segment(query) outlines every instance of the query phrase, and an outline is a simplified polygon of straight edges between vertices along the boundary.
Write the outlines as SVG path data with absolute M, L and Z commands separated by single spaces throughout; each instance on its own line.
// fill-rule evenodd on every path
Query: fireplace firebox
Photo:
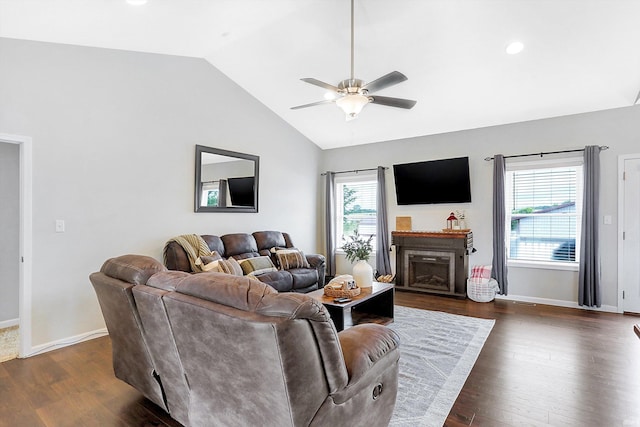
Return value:
M 471 232 L 452 233 L 448 232 L 393 231 L 392 236 L 392 242 L 396 247 L 396 290 L 412 290 L 424 292 L 462 296 L 466 296 L 466 286 L 468 267 L 468 254 L 472 249 L 472 236 Z

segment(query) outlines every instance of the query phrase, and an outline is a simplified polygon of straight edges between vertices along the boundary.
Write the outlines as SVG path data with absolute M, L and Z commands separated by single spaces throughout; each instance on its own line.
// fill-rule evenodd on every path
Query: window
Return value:
M 356 175 L 336 177 L 335 183 L 336 211 L 336 244 L 339 249 L 346 242 L 346 238 L 351 235 L 357 230 L 358 234 L 366 238 L 373 235 L 372 245 L 375 249 L 375 239 L 377 218 L 376 211 L 377 183 L 375 174 L 367 174 L 362 172 Z
M 561 264 L 577 264 L 579 256 L 580 228 L 582 207 L 582 160 L 564 160 L 560 162 L 541 161 L 507 165 L 505 188 L 505 198 L 506 202 L 508 246 L 507 258 L 511 261 L 522 261 L 530 263 Z
M 202 206 L 218 207 L 219 187 L 219 181 L 211 181 L 209 182 L 202 182 L 202 191 L 201 202 Z

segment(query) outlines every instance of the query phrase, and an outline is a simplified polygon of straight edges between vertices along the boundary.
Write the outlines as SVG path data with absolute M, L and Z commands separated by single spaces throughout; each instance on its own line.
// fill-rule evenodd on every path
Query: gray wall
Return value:
M 0 270 L 0 322 L 17 319 L 19 312 L 18 308 L 19 300 L 18 294 L 19 286 L 19 189 L 19 145 L 0 142 Z
M 389 209 L 389 229 L 395 230 L 395 216 L 412 216 L 414 230 L 438 230 L 445 227 L 448 214 L 455 209 L 465 209 L 467 225 L 472 229 L 478 252 L 471 257 L 471 264 L 492 264 L 492 163 L 483 159 L 499 152 L 505 155 L 582 148 L 586 145 L 608 145 L 610 149 L 601 153 L 602 177 L 601 181 L 600 224 L 604 215 L 612 215 L 613 225 L 601 225 L 601 253 L 603 296 L 603 305 L 617 306 L 618 285 L 617 280 L 617 159 L 619 155 L 640 152 L 640 106 L 625 108 L 451 133 L 323 151 L 322 170 L 340 171 L 374 167 L 378 165 L 387 166 L 387 190 Z M 472 203 L 441 205 L 398 206 L 396 202 L 392 164 L 447 158 L 469 155 L 472 193 Z M 577 302 L 577 272 L 510 267 L 509 272 L 509 295 L 519 296 L 573 303 Z
M 106 258 L 128 253 L 141 253 L 161 259 L 163 244 L 173 236 L 186 233 L 219 234 L 270 229 L 289 231 L 298 247 L 313 253 L 317 248 L 317 194 L 310 190 L 318 186 L 320 149 L 204 60 L 170 56 L 5 39 L 0 39 L 0 132 L 33 137 L 33 253 L 32 342 L 34 346 L 102 328 L 105 324 L 87 275 L 98 270 Z M 193 213 L 195 144 L 260 155 L 260 213 Z M 66 220 L 66 233 L 55 233 L 55 219 Z

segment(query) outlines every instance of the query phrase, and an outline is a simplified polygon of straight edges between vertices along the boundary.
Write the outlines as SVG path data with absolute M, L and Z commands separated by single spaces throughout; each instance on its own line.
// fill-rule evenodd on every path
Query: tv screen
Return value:
M 457 158 L 393 165 L 397 200 L 398 205 L 457 203 L 471 202 L 470 182 L 469 173 L 468 157 Z
M 240 178 L 227 178 L 230 199 L 233 206 L 247 206 L 254 207 L 254 177 L 242 177 Z

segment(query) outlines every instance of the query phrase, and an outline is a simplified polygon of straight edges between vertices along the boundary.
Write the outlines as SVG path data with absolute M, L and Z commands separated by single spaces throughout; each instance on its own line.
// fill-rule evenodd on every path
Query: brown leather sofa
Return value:
M 219 236 L 205 235 L 201 236 L 212 251 L 216 251 L 224 258 L 232 257 L 238 260 L 246 258 L 261 256 L 274 256 L 271 248 L 291 248 L 295 247 L 288 233 L 276 231 L 259 231 L 251 234 L 245 233 L 236 233 Z M 325 257 L 320 254 L 304 254 L 311 268 L 298 268 L 264 273 L 258 276 L 259 280 L 268 284 L 280 292 L 291 291 L 304 293 L 312 291 L 324 286 L 325 276 Z M 164 251 L 165 264 L 168 269 L 189 272 L 193 272 L 185 250 L 177 243 L 171 241 L 166 244 Z
M 399 352 L 398 336 L 391 330 L 378 324 L 362 324 L 337 333 L 324 306 L 307 295 L 294 293 L 280 293 L 256 279 L 219 273 L 192 274 L 168 270 L 152 258 L 136 255 L 127 255 L 107 260 L 99 272 L 91 274 L 90 279 L 95 289 L 113 345 L 113 363 L 116 376 L 134 387 L 185 426 L 333 426 L 344 425 L 380 427 L 388 425 L 396 402 Z

